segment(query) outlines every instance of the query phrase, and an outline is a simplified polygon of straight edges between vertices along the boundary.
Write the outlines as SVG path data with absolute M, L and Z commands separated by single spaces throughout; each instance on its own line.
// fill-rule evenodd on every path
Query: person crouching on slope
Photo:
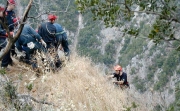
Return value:
M 127 79 L 127 74 L 126 73 L 122 71 L 122 67 L 119 65 L 115 65 L 117 66 L 114 66 L 115 73 L 112 73 L 114 74 L 109 77 L 114 78 L 116 78 L 116 81 L 112 82 L 115 84 L 121 87 L 122 89 L 125 88 L 129 87 L 129 85 Z
M 56 37 L 55 33 L 56 35 L 56 27 L 52 24 L 54 24 L 56 19 L 57 19 L 57 16 L 52 14 L 49 14 L 48 16 L 48 20 L 50 21 L 46 22 L 45 22 L 40 25 L 38 29 L 38 34 L 40 35 L 47 45 L 46 49 L 47 48 L 48 49 L 52 48 L 55 48 Z
M 46 44 L 42 39 L 42 38 L 30 25 L 26 24 L 25 24 L 19 38 L 17 40 L 15 44 L 17 49 L 21 52 L 22 51 L 24 51 L 26 55 L 25 54 L 25 59 L 22 61 L 28 64 L 33 65 L 31 58 L 31 55 L 33 55 L 37 49 L 38 50 L 41 52 L 42 50 L 45 53 L 46 52 L 45 47 L 46 49 Z
M 49 14 L 48 16 L 48 20 L 50 21 L 41 24 L 38 29 L 38 32 L 39 34 L 47 45 L 46 49 L 48 50 L 51 49 L 57 49 L 56 46 L 56 40 L 57 42 L 56 37 L 56 27 L 52 24 L 54 24 L 57 18 L 57 16 L 53 14 Z M 56 54 L 54 61 L 56 68 L 60 68 L 60 67 L 62 64 L 59 58 L 58 54 Z M 57 53 L 57 50 L 55 50 L 55 53 Z
M 59 47 L 60 43 L 64 51 L 65 56 L 68 56 L 69 54 L 69 50 L 70 52 L 68 45 L 67 35 L 65 31 L 63 29 L 61 25 L 57 23 L 52 24 L 56 27 L 56 35 L 57 47 Z

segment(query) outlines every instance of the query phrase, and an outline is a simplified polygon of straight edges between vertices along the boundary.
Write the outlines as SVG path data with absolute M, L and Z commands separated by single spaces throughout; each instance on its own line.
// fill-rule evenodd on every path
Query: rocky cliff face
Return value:
M 159 49 L 158 48 L 156 48 L 156 49 L 150 57 L 150 49 L 156 45 L 151 41 L 146 39 L 147 45 L 146 49 L 145 46 L 140 46 L 137 48 L 141 48 L 143 49 L 142 53 L 139 54 L 134 56 L 130 61 L 130 62 L 127 66 L 123 68 L 125 72 L 127 72 L 129 81 L 131 86 L 131 89 L 129 90 L 129 94 L 132 94 L 134 97 L 135 98 L 139 100 L 139 102 L 146 104 L 147 107 L 151 107 L 153 110 L 153 107 L 160 106 L 164 111 L 175 99 L 175 83 L 180 80 L 179 77 L 175 71 L 173 74 L 174 75 L 168 78 L 169 80 L 166 86 L 162 88 L 164 90 L 158 91 L 153 90 L 153 85 L 159 81 L 158 76 L 160 76 L 159 73 L 162 72 L 162 69 L 160 68 L 157 69 L 153 75 L 153 79 L 151 80 L 154 82 L 150 82 L 147 80 L 148 72 L 149 74 L 148 69 L 153 63 L 158 61 L 153 61 L 153 60 L 159 53 L 161 56 L 165 56 L 158 50 L 161 48 L 167 48 L 166 45 L 163 44 L 157 47 L 159 47 Z M 116 39 L 122 36 L 121 31 L 117 30 L 117 28 L 109 28 L 101 30 L 101 34 L 105 37 L 104 38 L 102 41 L 102 53 L 104 52 L 104 48 L 105 46 L 109 41 L 110 40 L 115 40 L 116 42 Z M 140 90 L 136 88 L 133 83 L 133 80 L 137 78 L 137 77 L 142 80 L 144 81 L 144 83 L 139 85 L 146 87 L 146 91 L 145 91 L 142 93 L 137 90 Z M 124 39 L 126 38 L 123 38 L 121 42 L 117 45 L 115 57 L 116 61 L 115 64 L 117 64 L 119 60 L 119 57 L 121 57 L 121 53 L 120 52 L 121 50 L 124 46 Z M 135 74 L 132 74 L 132 69 L 135 69 Z

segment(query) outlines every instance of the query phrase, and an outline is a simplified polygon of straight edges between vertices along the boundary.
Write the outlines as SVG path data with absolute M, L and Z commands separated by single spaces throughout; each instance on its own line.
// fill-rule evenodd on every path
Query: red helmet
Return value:
M 48 18 L 51 22 L 52 21 L 57 19 L 57 16 L 52 14 L 50 14 L 49 16 L 48 14 Z
M 0 11 L 4 11 L 5 8 L 1 6 L 0 7 Z
M 122 67 L 120 65 L 116 65 L 115 67 L 114 65 L 114 70 L 117 70 L 122 71 Z
M 8 0 L 8 3 L 11 4 L 15 5 L 16 4 L 15 0 Z

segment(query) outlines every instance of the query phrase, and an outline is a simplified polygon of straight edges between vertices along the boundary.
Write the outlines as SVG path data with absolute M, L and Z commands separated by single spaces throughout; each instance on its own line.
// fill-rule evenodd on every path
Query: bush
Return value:
M 164 73 L 160 73 L 159 77 L 158 75 L 159 80 L 154 86 L 154 90 L 159 90 L 163 88 L 167 83 L 168 82 L 168 78 L 166 74 Z
M 136 69 L 137 68 L 133 67 L 132 66 L 130 74 L 132 75 L 137 73 L 136 70 Z
M 146 85 L 145 82 L 146 84 L 145 80 L 142 80 L 140 79 L 136 76 L 133 80 L 133 82 L 132 82 L 138 91 L 142 93 L 146 91 L 146 87 L 144 86 Z
M 149 81 L 153 80 L 154 76 L 154 74 L 155 73 L 151 72 L 147 74 L 147 80 Z

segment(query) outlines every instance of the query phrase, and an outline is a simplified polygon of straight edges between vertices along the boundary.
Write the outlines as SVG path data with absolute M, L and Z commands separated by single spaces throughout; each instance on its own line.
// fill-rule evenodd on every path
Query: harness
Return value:
M 66 32 L 64 31 L 60 32 L 59 32 L 54 35 L 60 35 Z
M 46 28 L 48 33 L 52 35 L 55 35 L 57 33 L 51 33 L 48 28 L 47 26 L 47 22 L 46 24 Z

